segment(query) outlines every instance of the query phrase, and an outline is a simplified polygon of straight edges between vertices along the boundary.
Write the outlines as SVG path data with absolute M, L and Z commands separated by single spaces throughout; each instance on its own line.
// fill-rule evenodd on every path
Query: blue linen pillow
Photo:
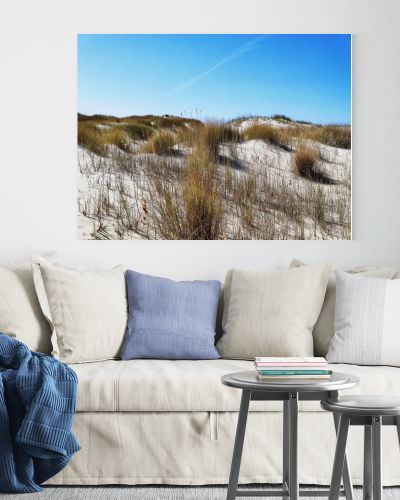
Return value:
M 221 285 L 220 281 L 187 281 L 177 282 L 169 279 L 151 276 L 128 270 L 126 275 L 129 309 L 128 328 L 121 354 L 123 360 L 142 358 L 165 359 L 217 359 L 221 356 L 214 345 L 217 311 Z

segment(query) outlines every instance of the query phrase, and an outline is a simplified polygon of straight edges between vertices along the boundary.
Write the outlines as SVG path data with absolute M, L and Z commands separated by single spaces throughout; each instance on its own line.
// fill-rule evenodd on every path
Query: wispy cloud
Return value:
M 176 93 L 182 91 L 182 90 L 194 85 L 205 78 L 224 65 L 230 62 L 239 58 L 246 53 L 256 48 L 262 41 L 267 35 L 261 35 L 253 39 L 239 47 L 232 52 L 227 56 L 203 72 L 194 76 L 180 84 L 175 87 L 171 92 Z

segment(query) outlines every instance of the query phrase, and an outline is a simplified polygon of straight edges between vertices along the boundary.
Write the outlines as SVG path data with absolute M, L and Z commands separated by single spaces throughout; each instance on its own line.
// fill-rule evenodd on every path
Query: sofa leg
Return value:
M 249 404 L 251 397 L 251 390 L 243 390 L 241 400 L 237 427 L 234 447 L 232 460 L 227 495 L 227 500 L 234 500 L 236 497 L 238 482 L 241 460 L 246 427 Z

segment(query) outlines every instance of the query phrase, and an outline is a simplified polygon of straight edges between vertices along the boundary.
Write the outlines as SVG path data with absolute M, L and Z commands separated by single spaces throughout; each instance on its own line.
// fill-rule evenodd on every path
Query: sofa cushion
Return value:
M 327 360 L 332 363 L 354 363 L 362 365 L 373 365 L 377 366 L 386 365 L 400 367 L 400 279 L 387 279 L 367 277 L 336 271 L 336 298 L 335 321 L 335 333 L 332 338 L 327 356 Z
M 113 360 L 94 363 L 74 364 L 73 367 L 79 378 L 78 391 L 77 411 L 95 412 L 100 411 L 147 412 L 216 411 L 214 412 L 238 411 L 240 402 L 241 390 L 222 385 L 221 378 L 225 374 L 253 369 L 253 362 L 239 360 L 219 360 L 190 361 L 146 360 L 119 361 Z M 335 371 L 358 375 L 361 379 L 360 385 L 350 390 L 346 390 L 344 394 L 396 394 L 400 385 L 400 369 L 391 367 L 376 367 L 336 364 L 329 366 Z M 260 402 L 251 402 L 251 411 L 282 411 L 282 402 Z M 301 411 L 322 411 L 318 401 L 300 402 L 299 406 Z
M 323 305 L 317 321 L 313 329 L 314 347 L 314 356 L 326 356 L 328 352 L 331 339 L 334 334 L 334 323 L 336 295 L 336 280 L 333 272 L 329 278 Z M 362 276 L 383 278 L 390 279 L 400 278 L 400 271 L 398 268 L 385 266 L 359 266 L 346 271 L 349 273 Z M 293 259 L 289 267 L 294 268 L 306 265 L 301 260 Z
M 40 305 L 35 290 L 32 274 L 31 262 L 29 260 L 17 263 L 7 263 L 0 265 L 0 332 L 18 340 L 26 344 L 30 350 L 49 354 L 51 351 L 51 333 L 50 328 L 41 310 Z M 46 258 L 55 263 L 60 257 L 58 252 L 51 252 Z
M 319 316 L 326 291 L 328 279 L 333 267 L 328 263 L 324 263 L 278 271 L 266 272 L 245 271 L 236 269 L 228 271 L 224 287 L 223 335 L 217 346 L 223 358 L 252 359 L 257 356 L 313 356 L 313 343 L 312 330 Z
M 4 265 L 0 266 L 0 332 L 18 340 L 26 344 L 30 350 L 42 352 L 47 354 L 51 352 L 50 329 L 42 313 L 38 302 L 33 284 L 30 262 L 19 264 L 14 264 Z
M 127 307 L 125 277 L 124 269 L 120 266 L 110 270 L 90 269 L 78 267 L 67 267 L 57 264 L 53 264 L 39 256 L 33 256 L 32 261 L 33 276 L 35 287 L 42 310 L 50 325 L 52 332 L 53 355 L 59 357 L 64 363 L 74 363 L 105 360 L 119 357 L 125 333 L 127 321 Z
M 219 359 L 219 353 L 214 345 L 215 337 L 217 311 L 221 285 L 220 281 L 177 281 L 148 275 L 128 270 L 126 276 L 129 309 L 128 330 L 121 354 L 123 360 L 146 358 L 157 359 Z

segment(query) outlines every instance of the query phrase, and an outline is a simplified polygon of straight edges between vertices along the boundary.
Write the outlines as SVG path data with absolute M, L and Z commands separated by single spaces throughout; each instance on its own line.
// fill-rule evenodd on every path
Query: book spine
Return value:
M 264 376 L 264 375 L 268 376 L 269 375 L 330 375 L 332 371 L 322 370 L 258 370 L 259 374 Z
M 255 362 L 254 364 L 257 366 L 266 366 L 289 367 L 297 367 L 295 366 L 302 367 L 311 367 L 309 368 L 316 367 L 323 367 L 327 366 L 328 363 L 275 363 Z
M 328 380 L 330 379 L 330 375 L 288 375 L 286 376 L 282 375 L 278 375 L 268 376 L 258 375 L 258 379 L 262 381 L 286 381 L 290 380 L 294 381 L 305 380 Z

